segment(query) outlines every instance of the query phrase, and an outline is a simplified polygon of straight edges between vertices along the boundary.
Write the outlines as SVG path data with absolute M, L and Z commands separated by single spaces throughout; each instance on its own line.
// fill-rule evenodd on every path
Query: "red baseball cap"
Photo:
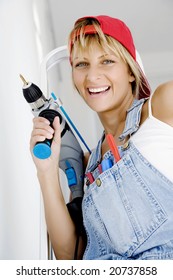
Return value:
M 142 77 L 142 87 L 140 87 L 139 92 L 139 98 L 143 98 L 149 96 L 151 92 L 151 89 L 143 71 L 142 70 L 136 56 L 136 50 L 131 32 L 125 23 L 119 19 L 104 15 L 100 15 L 98 16 L 86 16 L 78 19 L 75 23 L 75 24 L 85 19 L 95 19 L 99 22 L 100 26 L 101 29 L 103 33 L 110 36 L 115 39 L 123 45 L 131 55 L 136 62 Z M 86 25 L 84 28 L 84 33 L 87 34 L 92 34 L 97 33 L 97 32 L 93 25 Z M 71 40 L 71 46 L 72 48 L 74 38 L 72 33 Z M 78 32 L 77 35 L 75 32 L 75 37 L 78 36 Z

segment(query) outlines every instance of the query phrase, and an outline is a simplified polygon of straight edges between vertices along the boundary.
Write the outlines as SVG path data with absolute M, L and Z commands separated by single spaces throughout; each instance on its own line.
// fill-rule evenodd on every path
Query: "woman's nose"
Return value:
M 88 81 L 94 81 L 98 79 L 100 79 L 101 75 L 101 72 L 99 68 L 95 66 L 90 66 L 87 73 L 86 78 Z

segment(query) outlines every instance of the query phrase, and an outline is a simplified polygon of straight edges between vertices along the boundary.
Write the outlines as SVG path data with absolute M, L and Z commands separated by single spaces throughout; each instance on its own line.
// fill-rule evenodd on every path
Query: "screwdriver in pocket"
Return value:
M 110 148 L 110 149 L 113 154 L 116 161 L 117 162 L 121 159 L 118 149 L 115 142 L 114 138 L 112 134 L 107 134 L 106 137 L 106 139 Z

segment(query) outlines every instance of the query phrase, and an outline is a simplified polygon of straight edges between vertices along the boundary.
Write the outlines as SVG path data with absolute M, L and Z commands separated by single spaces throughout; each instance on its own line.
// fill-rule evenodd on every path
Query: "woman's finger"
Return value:
M 55 117 L 53 124 L 54 131 L 54 135 L 53 139 L 56 143 L 58 141 L 59 143 L 61 135 L 61 130 L 60 121 L 59 117 Z

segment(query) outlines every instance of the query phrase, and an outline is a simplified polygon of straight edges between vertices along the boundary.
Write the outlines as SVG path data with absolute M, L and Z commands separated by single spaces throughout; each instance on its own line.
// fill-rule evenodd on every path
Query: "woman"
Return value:
M 69 47 L 73 81 L 78 92 L 89 107 L 97 113 L 104 128 L 104 132 L 97 146 L 90 155 L 85 156 L 86 170 L 85 174 L 84 195 L 82 206 L 84 224 L 87 236 L 87 247 L 81 238 L 78 250 L 78 258 L 93 259 L 173 259 L 173 177 L 172 173 L 173 143 L 173 82 L 168 82 L 159 86 L 150 98 L 150 88 L 145 77 L 136 60 L 136 51 L 131 34 L 127 26 L 120 20 L 106 16 L 83 17 L 76 22 L 69 39 Z M 39 160 L 33 157 L 38 173 L 38 177 L 43 195 L 47 227 L 55 254 L 58 259 L 73 259 L 76 241 L 75 225 L 71 219 L 64 201 L 57 172 L 57 162 L 59 158 L 60 146 L 60 127 L 58 118 L 55 118 L 52 129 L 46 119 L 38 117 L 34 119 L 34 125 L 31 140 L 31 151 L 37 141 L 42 141 L 46 138 L 53 138 L 52 147 L 52 157 L 46 160 Z

